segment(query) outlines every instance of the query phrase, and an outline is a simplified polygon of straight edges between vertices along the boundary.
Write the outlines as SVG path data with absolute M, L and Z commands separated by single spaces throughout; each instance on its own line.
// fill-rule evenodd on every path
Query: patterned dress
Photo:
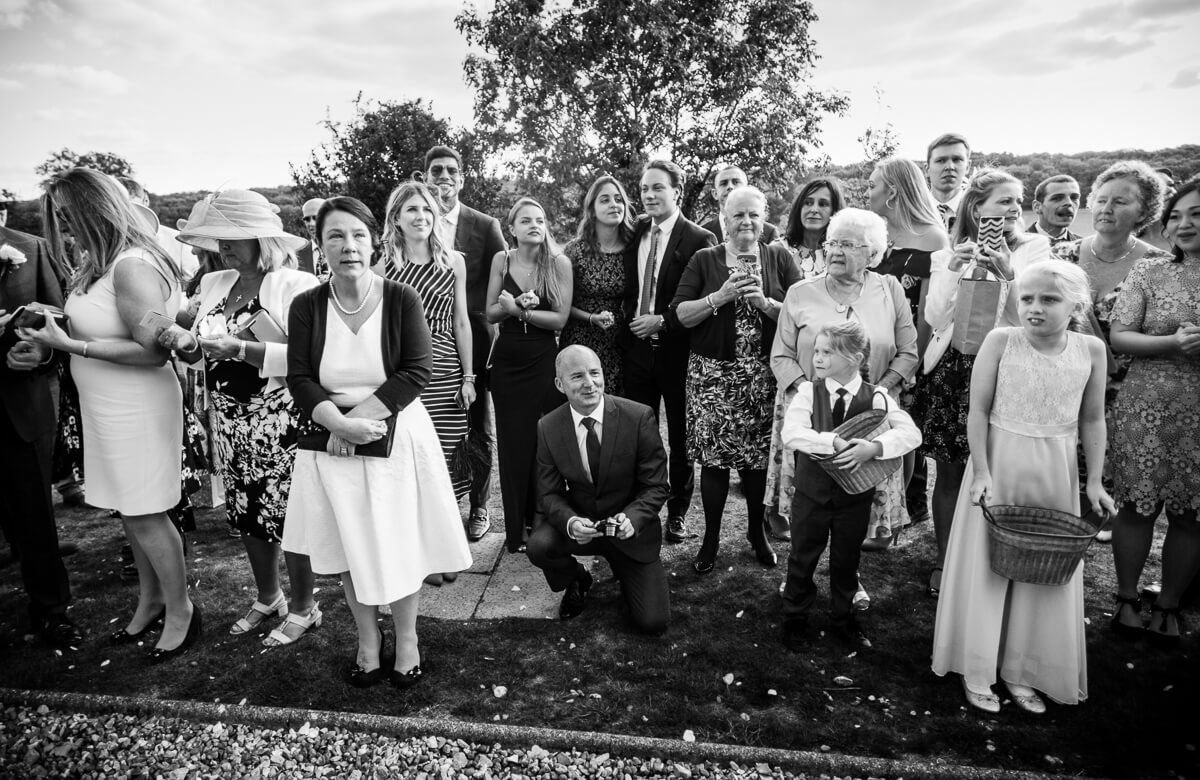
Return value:
M 694 353 L 690 356 L 686 388 L 688 428 L 688 457 L 702 465 L 733 469 L 768 469 L 776 381 L 761 350 L 762 333 L 759 313 L 745 298 L 735 301 L 735 359 L 727 361 L 700 356 Z
M 257 366 L 235 359 L 209 361 L 206 366 L 206 383 L 212 408 L 213 438 L 222 467 L 228 523 L 243 534 L 274 543 L 281 541 L 296 448 L 296 418 L 290 394 L 282 387 L 266 393 L 267 378 L 260 377 Z M 256 296 L 236 311 L 225 315 L 228 323 L 247 318 L 263 308 Z M 224 312 L 224 298 L 211 309 L 215 313 Z
M 622 373 L 622 356 L 615 341 L 624 324 L 622 301 L 625 284 L 623 252 L 603 253 L 586 241 L 576 239 L 567 244 L 563 252 L 572 262 L 574 283 L 573 306 L 587 312 L 610 311 L 615 317 L 615 325 L 606 329 L 575 319 L 569 319 L 560 336 L 560 347 L 576 344 L 588 347 L 598 354 L 604 374 L 606 392 L 620 396 L 623 390 Z
M 1135 356 L 1113 407 L 1110 446 L 1112 452 L 1115 498 L 1118 504 L 1135 503 L 1139 514 L 1153 515 L 1162 501 L 1170 513 L 1200 510 L 1200 397 L 1195 390 L 1200 384 L 1200 359 L 1173 355 Z M 1182 323 L 1196 323 L 1200 312 L 1200 266 L 1193 261 L 1175 262 L 1169 257 L 1147 257 L 1135 263 L 1112 310 L 1112 319 L 1147 335 L 1160 336 L 1174 334 Z
M 431 335 L 433 362 L 431 380 L 421 394 L 421 400 L 434 424 L 452 480 L 455 495 L 459 500 L 470 488 L 470 477 L 461 471 L 455 476 L 455 452 L 468 434 L 469 427 L 467 410 L 460 406 L 458 397 L 464 380 L 453 328 L 455 278 L 452 268 L 431 262 L 422 264 L 408 263 L 399 268 L 389 260 L 385 272 L 388 279 L 413 286 L 419 294 Z

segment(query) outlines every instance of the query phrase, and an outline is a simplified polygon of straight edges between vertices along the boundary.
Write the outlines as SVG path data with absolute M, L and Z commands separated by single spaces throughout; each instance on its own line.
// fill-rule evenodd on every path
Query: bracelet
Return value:
M 589 313 L 588 316 L 587 320 L 588 324 L 594 324 L 594 320 L 595 314 L 593 313 Z
M 237 356 L 237 359 L 244 362 L 246 360 L 246 356 L 247 342 L 243 340 L 239 342 L 239 348 Z
M 88 342 L 83 340 L 82 344 L 81 357 L 86 358 L 88 357 L 87 353 L 88 347 Z
M 463 383 L 469 382 L 473 384 L 476 380 L 476 374 L 470 373 L 463 373 Z
M 715 305 L 712 299 L 712 294 L 710 293 L 704 299 L 706 303 L 710 308 L 712 310 L 712 314 L 715 316 L 718 312 L 719 307 Z

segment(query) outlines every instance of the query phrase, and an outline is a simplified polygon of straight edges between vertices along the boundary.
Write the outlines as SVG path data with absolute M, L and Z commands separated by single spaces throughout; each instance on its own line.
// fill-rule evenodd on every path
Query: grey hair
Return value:
M 888 246 L 887 225 L 883 218 L 872 211 L 851 207 L 840 210 L 832 216 L 826 233 L 827 237 L 840 229 L 858 232 L 871 251 L 871 258 L 867 265 L 868 268 L 874 268 L 880 263 Z
M 767 200 L 765 194 L 756 187 L 749 185 L 743 185 L 732 190 L 728 195 L 726 199 L 726 205 L 736 197 L 750 195 L 756 198 L 761 203 L 764 213 L 764 219 L 766 218 Z M 732 168 L 737 166 L 728 166 Z
M 1104 184 L 1115 179 L 1127 179 L 1135 184 L 1143 210 L 1142 217 L 1134 227 L 1132 234 L 1139 237 L 1146 227 L 1160 218 L 1163 208 L 1165 187 L 1161 178 L 1147 163 L 1136 160 L 1126 160 L 1114 163 L 1098 175 L 1092 184 L 1087 203 L 1089 209 L 1093 207 L 1096 191 Z

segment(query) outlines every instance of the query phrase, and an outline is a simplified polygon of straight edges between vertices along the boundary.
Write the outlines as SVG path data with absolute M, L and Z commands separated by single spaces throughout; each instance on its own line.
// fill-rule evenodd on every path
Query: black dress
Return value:
M 493 347 L 490 380 L 495 413 L 496 442 L 507 545 L 510 552 L 516 552 L 523 543 L 526 530 L 532 528 L 536 504 L 534 484 L 538 421 L 542 415 L 560 406 L 565 400 L 554 386 L 556 356 L 558 349 L 554 332 L 511 317 L 500 323 L 499 335 Z M 506 260 L 503 288 L 516 297 L 524 292 L 509 274 Z M 548 311 L 552 306 L 543 295 L 535 310 Z
M 615 317 L 614 325 L 607 329 L 576 319 L 569 319 L 561 334 L 561 347 L 576 344 L 588 347 L 599 356 L 605 379 L 605 393 L 622 396 L 623 386 L 621 373 L 623 360 L 616 338 L 626 324 L 622 304 L 625 286 L 624 250 L 612 253 L 600 253 L 586 241 L 576 239 L 565 246 L 564 253 L 572 262 L 575 282 L 572 305 L 588 312 L 610 311 Z

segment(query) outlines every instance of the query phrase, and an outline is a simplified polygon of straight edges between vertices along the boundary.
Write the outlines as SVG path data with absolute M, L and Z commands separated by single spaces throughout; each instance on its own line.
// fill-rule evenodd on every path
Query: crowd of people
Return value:
M 858 650 L 871 648 L 869 583 L 859 577 L 860 552 L 885 549 L 912 525 L 932 517 L 936 553 L 921 583 L 938 600 L 931 668 L 960 676 L 966 699 L 975 708 L 998 712 L 1001 680 L 1021 708 L 1042 713 L 1045 697 L 1069 705 L 1088 697 L 1081 562 L 1064 585 L 1037 585 L 998 575 L 989 565 L 986 505 L 1019 505 L 1089 517 L 1103 541 L 1111 533 L 1118 592 L 1111 628 L 1119 637 L 1179 644 L 1181 607 L 1200 569 L 1200 403 L 1187 383 L 1200 378 L 1200 176 L 1175 188 L 1168 174 L 1137 161 L 1116 162 L 1090 184 L 1093 234 L 1070 232 L 1081 204 L 1081 183 L 1052 174 L 1032 192 L 1035 223 L 1023 224 L 1023 187 L 1003 169 L 973 169 L 967 140 L 950 133 L 929 144 L 924 169 L 909 159 L 879 160 L 869 178 L 865 208 L 852 208 L 836 178 L 820 176 L 801 184 L 782 228 L 767 222 L 767 196 L 734 164 L 712 172 L 716 215 L 702 227 L 680 211 L 685 174 L 669 160 L 649 160 L 639 178 L 640 216 L 620 181 L 606 174 L 590 183 L 573 240 L 560 249 L 542 204 L 519 197 L 502 222 L 461 203 L 462 157 L 448 146 L 427 152 L 422 176 L 397 184 L 379 224 L 364 203 L 341 194 L 304 203 L 305 237 L 290 235 L 265 197 L 245 189 L 215 192 L 166 236 L 135 188 L 82 167 L 52 176 L 42 200 L 44 240 L 0 228 L 0 458 L 18 489 L 4 491 L 3 532 L 20 560 L 33 626 L 51 644 L 72 645 L 84 639 L 66 613 L 71 591 L 59 552 L 51 496 L 56 418 L 50 379 L 68 369 L 81 427 L 86 502 L 120 516 L 137 573 L 138 598 L 127 623 L 108 640 L 120 645 L 157 633 L 149 659 L 160 663 L 186 652 L 204 630 L 187 588 L 184 540 L 175 511 L 188 492 L 186 415 L 201 406 L 230 526 L 242 541 L 256 589 L 253 603 L 227 626 L 270 647 L 295 644 L 323 621 L 312 593 L 315 574 L 339 575 L 354 620 L 357 650 L 345 679 L 357 687 L 388 681 L 402 690 L 424 676 L 416 613 L 423 583 L 451 583 L 490 526 L 492 453 L 498 465 L 505 545 L 543 570 L 564 620 L 585 609 L 592 580 L 579 555 L 601 555 L 611 564 L 635 630 L 660 635 L 671 624 L 669 583 L 660 548 L 700 536 L 688 522 L 698 464 L 703 524 L 692 570 L 701 577 L 716 569 L 732 470 L 746 504 L 746 539 L 758 566 L 779 565 L 771 536 L 790 541 L 781 605 L 783 644 L 800 652 L 814 640 L 817 561 L 830 554 L 830 635 Z M 1160 512 L 1167 518 L 1161 589 L 1143 618 L 1142 576 Z M 391 652 L 379 627 L 379 608 L 388 605 L 394 626 Z M 1142 237 L 1156 226 L 1170 250 Z

